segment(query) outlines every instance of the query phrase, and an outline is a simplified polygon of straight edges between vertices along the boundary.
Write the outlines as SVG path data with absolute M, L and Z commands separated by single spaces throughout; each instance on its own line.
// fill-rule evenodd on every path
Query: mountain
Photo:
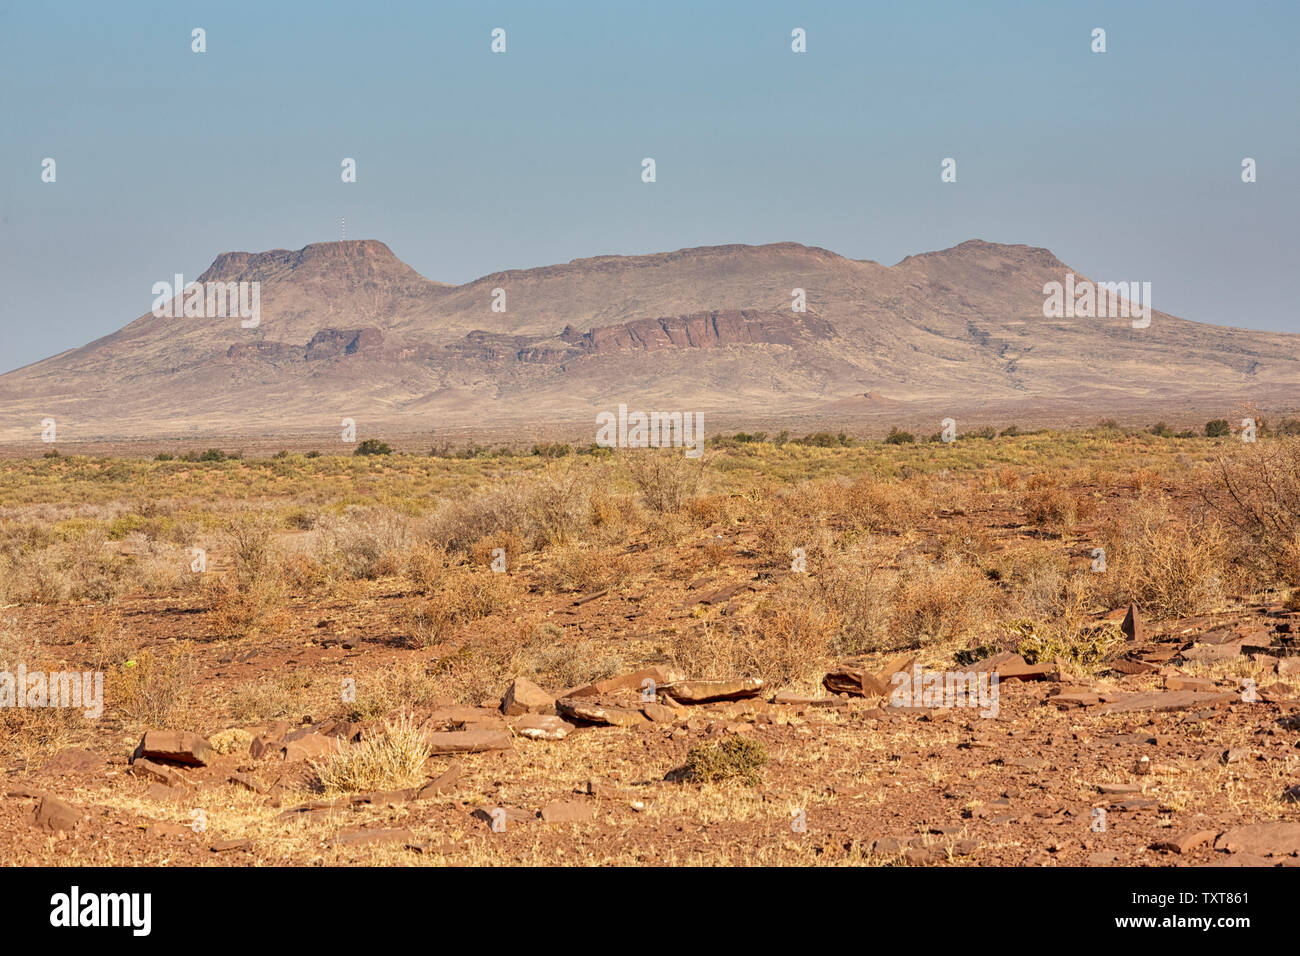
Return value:
M 151 311 L 103 339 L 0 376 L 0 438 L 30 440 L 45 416 L 57 420 L 61 439 L 204 434 L 334 433 L 346 416 L 372 435 L 380 427 L 413 432 L 453 426 L 525 432 L 533 425 L 584 420 L 621 402 L 647 410 L 697 410 L 730 420 L 845 420 L 934 409 L 1073 409 L 1093 417 L 1108 409 L 1203 406 L 1293 396 L 1300 381 L 1300 336 L 1211 326 L 1152 311 L 1149 328 L 1135 328 L 1129 318 L 1043 318 L 1045 284 L 1080 276 L 1045 249 L 974 240 L 887 266 L 793 243 L 705 247 L 641 256 L 604 256 L 534 269 L 502 271 L 456 287 L 426 279 L 398 259 L 382 241 L 316 243 L 299 250 L 220 254 L 198 282 L 260 284 L 260 321 L 251 329 L 236 318 L 156 317 Z M 807 311 L 792 310 L 794 289 L 804 289 Z

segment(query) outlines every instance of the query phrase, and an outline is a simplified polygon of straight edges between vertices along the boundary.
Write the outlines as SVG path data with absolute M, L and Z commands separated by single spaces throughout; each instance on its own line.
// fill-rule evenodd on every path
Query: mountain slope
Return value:
M 1100 408 L 1189 395 L 1255 397 L 1282 394 L 1300 383 L 1300 336 L 1213 327 L 1154 312 L 1150 328 L 1134 329 L 1128 319 L 1043 319 L 1044 285 L 1072 271 L 1047 250 L 973 240 L 943 251 L 911 256 L 890 267 L 792 243 L 708 247 L 642 256 L 605 256 L 540 268 L 496 273 L 457 287 L 422 278 L 379 241 L 312 244 L 300 250 L 221 254 L 198 281 L 260 283 L 260 324 L 244 329 L 237 318 L 159 318 L 149 313 L 95 342 L 0 377 L 4 439 L 31 438 L 46 415 L 59 421 L 61 438 L 99 438 L 205 432 L 228 434 L 336 430 L 342 417 L 412 431 L 453 424 L 491 426 L 585 419 L 622 401 L 648 408 L 706 410 L 734 417 L 830 414 L 862 409 L 1071 400 Z M 805 290 L 806 312 L 791 310 L 794 289 Z

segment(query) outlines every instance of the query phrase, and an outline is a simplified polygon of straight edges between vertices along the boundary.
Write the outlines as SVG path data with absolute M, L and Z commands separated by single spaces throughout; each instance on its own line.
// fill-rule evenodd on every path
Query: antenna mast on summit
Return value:
M 346 241 L 346 217 L 341 217 L 341 241 Z

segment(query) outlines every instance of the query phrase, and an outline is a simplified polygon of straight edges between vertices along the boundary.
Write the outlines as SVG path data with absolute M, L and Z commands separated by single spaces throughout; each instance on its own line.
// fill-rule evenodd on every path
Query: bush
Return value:
M 768 763 L 768 754 L 763 742 L 737 736 L 715 744 L 703 743 L 693 745 L 688 753 L 684 770 L 684 778 L 697 783 L 709 783 L 738 779 L 751 787 L 759 782 L 759 769 Z
M 892 427 L 884 440 L 884 444 L 906 444 L 915 442 L 915 437 L 913 433 L 902 431 L 896 427 Z
M 1215 419 L 1206 423 L 1204 432 L 1207 437 L 1215 438 L 1227 436 L 1231 434 L 1231 429 L 1228 421 L 1224 419 Z
M 1246 536 L 1251 545 L 1251 556 L 1256 565 L 1292 587 L 1300 587 L 1300 438 L 1279 438 L 1268 442 L 1243 443 L 1218 459 L 1218 480 L 1227 497 L 1226 506 L 1221 510 L 1224 517 Z
M 388 455 L 392 453 L 391 447 L 383 441 L 373 438 L 369 438 L 360 442 L 354 451 L 354 456 L 365 456 Z
M 664 450 L 644 452 L 625 456 L 632 479 L 642 494 L 646 504 L 651 510 L 659 513 L 680 511 L 688 499 L 698 493 L 703 467 L 702 460 L 688 459 L 682 451 Z

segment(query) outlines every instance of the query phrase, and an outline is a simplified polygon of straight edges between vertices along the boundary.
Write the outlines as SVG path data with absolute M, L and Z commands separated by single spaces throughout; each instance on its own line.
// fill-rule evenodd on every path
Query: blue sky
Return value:
M 797 241 L 885 263 L 973 238 L 1046 246 L 1073 267 L 1098 279 L 1152 281 L 1155 308 L 1199 321 L 1300 332 L 1295 296 L 1300 160 L 1300 3 L 861 3 L 623 3 L 24 3 L 0 1 L 0 369 L 14 368 L 111 332 L 150 309 L 152 284 L 179 272 L 193 279 L 222 251 L 291 248 L 338 238 L 342 215 L 350 238 L 380 238 L 421 274 L 447 283 L 599 254 L 638 254 L 706 244 Z M 1239 164 L 1247 155 L 1258 161 L 1258 183 L 1242 184 Z M 957 183 L 939 182 L 942 158 L 957 158 Z M 507 53 L 489 52 L 492 28 L 507 29 Z M 792 28 L 807 30 L 808 53 L 790 52 Z M 358 182 L 340 182 L 342 158 L 357 159 Z M 191 53 L 191 28 L 206 29 L 207 53 Z M 1107 29 L 1107 53 L 1090 51 L 1092 28 Z M 657 183 L 640 182 L 644 156 L 657 160 Z M 57 160 L 57 182 L 40 182 L 42 158 Z

